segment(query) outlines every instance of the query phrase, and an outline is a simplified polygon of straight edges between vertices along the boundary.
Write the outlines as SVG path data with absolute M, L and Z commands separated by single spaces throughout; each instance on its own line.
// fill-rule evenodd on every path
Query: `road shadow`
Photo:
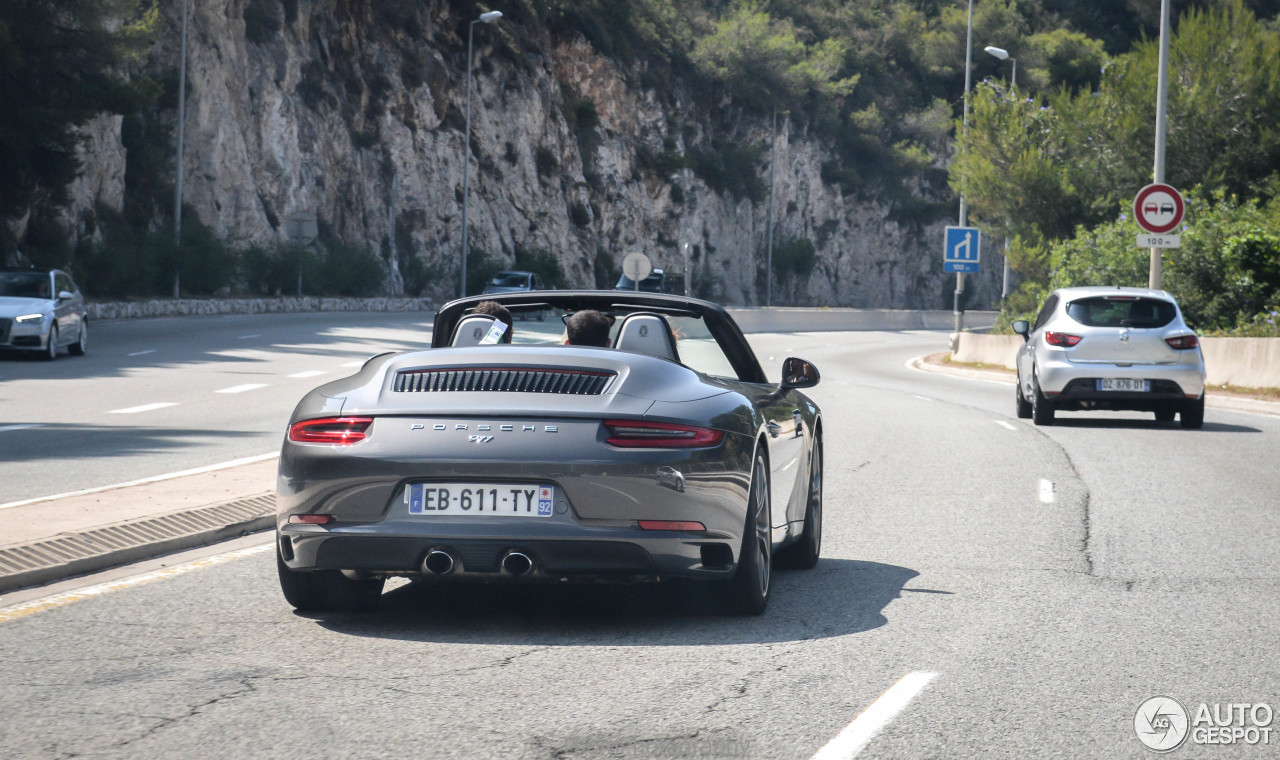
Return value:
M 902 593 L 905 584 L 919 574 L 915 570 L 881 563 L 825 558 L 813 570 L 777 572 L 769 609 L 760 617 L 737 616 L 726 606 L 723 589 L 712 583 L 536 586 L 532 585 L 411 583 L 384 594 L 376 611 L 361 614 L 304 615 L 330 631 L 353 636 L 396 640 L 477 645 L 606 646 L 696 646 L 795 641 L 831 637 L 872 630 L 888 623 L 883 610 Z
M 1153 419 L 1113 418 L 1092 416 L 1088 417 L 1069 417 L 1057 416 L 1053 425 L 1066 428 L 1096 428 L 1166 430 L 1172 432 L 1185 432 L 1178 421 L 1168 422 L 1160 422 Z M 1253 427 L 1208 421 L 1203 422 L 1202 431 L 1230 433 L 1261 433 L 1261 430 Z
M 110 426 L 50 423 L 21 429 L 22 438 L 0 439 L 0 459 L 9 462 L 52 460 L 70 460 L 90 458 L 125 458 L 141 454 L 150 454 L 208 444 L 211 439 L 227 440 L 251 437 L 257 433 L 242 431 L 223 431 L 200 428 L 167 428 L 136 426 Z M 0 418 L 0 427 L 25 424 L 21 421 L 7 421 Z M 69 435 L 81 443 L 91 442 L 92 445 L 68 446 Z M 58 480 L 57 473 L 51 470 L 50 478 L 53 483 Z M 12 435 L 14 431 L 4 431 L 1 435 Z

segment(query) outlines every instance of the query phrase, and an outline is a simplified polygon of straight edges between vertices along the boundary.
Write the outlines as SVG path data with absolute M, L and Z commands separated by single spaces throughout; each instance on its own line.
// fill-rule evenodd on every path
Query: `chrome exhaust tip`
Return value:
M 501 559 L 501 567 L 504 572 L 512 576 L 517 577 L 523 576 L 529 574 L 533 568 L 533 561 L 527 554 L 515 550 L 511 550 Z
M 455 566 L 455 561 L 451 554 L 446 551 L 439 549 L 434 549 L 429 551 L 424 560 L 422 566 L 425 573 L 440 576 L 446 575 L 453 571 Z

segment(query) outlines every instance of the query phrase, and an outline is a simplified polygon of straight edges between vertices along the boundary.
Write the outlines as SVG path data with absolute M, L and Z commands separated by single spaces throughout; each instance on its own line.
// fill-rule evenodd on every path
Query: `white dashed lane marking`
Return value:
M 267 384 L 255 383 L 249 383 L 216 390 L 215 393 L 228 394 L 235 394 L 267 387 Z
M 1015 426 L 1008 422 L 1003 420 L 996 420 L 995 423 L 1007 429 L 1012 431 L 1016 431 L 1017 429 Z
M 303 371 L 288 375 L 287 378 L 309 378 L 326 374 L 325 371 L 315 370 L 308 371 Z
M 131 357 L 140 356 L 148 354 L 155 353 L 157 349 L 149 349 L 147 350 L 137 351 L 128 353 L 127 356 Z
M 261 337 L 261 334 L 250 334 L 248 335 L 238 336 L 237 340 L 247 340 L 255 338 Z
M 914 671 L 906 675 L 882 695 L 815 754 L 811 760 L 850 760 L 866 747 L 875 735 L 886 726 L 936 677 L 938 673 Z
M 1042 478 L 1039 482 L 1039 500 L 1043 503 L 1051 503 L 1055 502 L 1054 484 L 1050 481 Z
M 159 402 L 155 403 L 108 411 L 107 414 L 132 414 L 139 413 L 161 409 L 178 405 L 176 402 Z

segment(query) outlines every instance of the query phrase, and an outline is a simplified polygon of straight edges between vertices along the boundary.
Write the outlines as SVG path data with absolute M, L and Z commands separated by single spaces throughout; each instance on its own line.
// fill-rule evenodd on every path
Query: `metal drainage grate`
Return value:
M 28 543 L 0 548 L 0 590 L 9 590 L 151 557 L 177 550 L 230 538 L 243 533 L 266 529 L 274 526 L 275 494 L 266 494 L 231 502 L 106 526 L 88 531 L 61 535 Z

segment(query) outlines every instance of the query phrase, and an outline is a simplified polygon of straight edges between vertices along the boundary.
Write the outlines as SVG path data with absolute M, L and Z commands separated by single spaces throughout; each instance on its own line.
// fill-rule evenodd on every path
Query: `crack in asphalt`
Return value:
M 119 749 L 124 748 L 157 734 L 166 729 L 195 716 L 199 715 L 204 709 L 222 702 L 233 700 L 257 691 L 254 681 L 272 676 L 252 675 L 245 675 L 238 678 L 239 688 L 232 690 L 191 706 L 182 714 L 175 717 L 160 717 L 158 723 L 132 738 L 124 740 L 115 744 L 112 749 Z

